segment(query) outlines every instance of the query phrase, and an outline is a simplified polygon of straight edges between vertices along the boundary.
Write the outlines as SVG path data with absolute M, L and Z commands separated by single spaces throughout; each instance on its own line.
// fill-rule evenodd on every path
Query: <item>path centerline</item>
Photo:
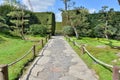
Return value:
M 45 48 L 42 54 L 43 54 L 43 56 L 36 59 L 32 66 L 27 72 L 20 80 L 98 80 L 96 75 L 95 72 L 88 68 L 87 66 L 80 58 L 77 54 L 66 41 L 65 41 L 63 36 L 53 36 L 52 38 L 44 48 Z M 41 56 L 41 53 L 40 54 Z

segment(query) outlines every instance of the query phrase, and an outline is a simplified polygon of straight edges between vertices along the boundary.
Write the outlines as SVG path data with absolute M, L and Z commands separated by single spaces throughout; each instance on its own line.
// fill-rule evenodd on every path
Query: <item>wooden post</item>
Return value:
M 113 69 L 113 80 L 120 80 L 120 67 L 116 66 L 114 66 Z
M 81 45 L 81 48 L 82 54 L 85 54 L 85 51 L 83 47 L 85 46 L 83 45 Z
M 44 47 L 43 39 L 41 39 L 41 46 Z
M 36 54 L 36 47 L 37 46 L 33 45 L 33 55 L 35 58 Z
M 49 39 L 51 39 L 51 34 L 49 34 Z
M 47 44 L 47 35 L 45 39 L 46 41 Z
M 0 65 L 0 80 L 9 80 L 8 75 L 8 65 Z
M 66 41 L 68 39 L 67 36 L 68 35 L 65 35 Z
M 66 40 L 68 40 L 68 38 L 69 37 L 65 36 Z
M 70 42 L 70 38 L 68 38 L 69 43 Z
M 75 40 L 73 40 L 73 46 L 75 46 Z

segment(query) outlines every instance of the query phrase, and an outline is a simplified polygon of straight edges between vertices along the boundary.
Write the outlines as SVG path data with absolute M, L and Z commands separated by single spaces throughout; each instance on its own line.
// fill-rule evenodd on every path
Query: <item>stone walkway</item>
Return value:
M 18 80 L 98 80 L 94 72 L 95 71 L 93 71 L 86 66 L 86 65 L 79 57 L 66 41 L 65 42 L 64 37 L 60 36 L 54 36 L 48 43 L 44 48 L 35 61 L 26 74 L 27 75 L 25 75 L 20 79 Z M 42 55 L 44 56 L 41 56 Z

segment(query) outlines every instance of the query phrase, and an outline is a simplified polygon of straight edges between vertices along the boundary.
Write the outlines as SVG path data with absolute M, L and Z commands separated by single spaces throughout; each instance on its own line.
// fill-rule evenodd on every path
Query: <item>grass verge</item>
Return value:
M 8 64 L 12 62 L 13 62 L 21 57 L 35 44 L 37 44 L 36 48 L 36 52 L 40 52 L 38 51 L 42 48 L 40 44 L 39 45 L 37 41 L 36 43 L 36 40 L 38 41 L 43 38 L 44 40 L 44 45 L 45 43 L 45 39 L 43 37 L 35 36 L 29 36 L 30 39 L 32 39 L 32 41 L 28 41 L 30 40 L 26 41 L 19 39 L 21 38 L 17 38 L 13 37 L 15 38 L 2 34 L 0 34 L 0 64 Z M 21 73 L 22 69 L 23 69 L 27 62 L 29 62 L 33 59 L 33 55 L 32 52 L 28 55 L 22 60 L 14 65 L 13 65 L 8 68 L 9 70 L 9 80 L 16 80 Z M 35 41 L 33 41 L 34 39 Z
M 119 46 L 120 42 L 115 40 L 109 40 L 109 41 L 105 39 L 101 38 L 100 39 L 92 38 L 85 37 L 79 40 L 76 40 L 74 37 L 70 38 L 77 41 L 76 42 L 79 44 L 85 44 L 88 51 L 95 57 L 100 60 L 104 62 L 112 65 L 116 65 L 120 66 L 120 57 L 116 55 L 119 53 L 120 53 L 120 50 L 119 49 L 115 49 L 111 48 L 111 45 L 118 46 Z M 95 62 L 86 54 L 83 55 L 81 52 L 81 49 L 77 48 L 79 47 L 73 46 L 74 45 L 70 42 L 69 42 L 70 44 L 73 48 L 78 54 L 85 62 L 88 66 L 90 68 L 95 70 L 97 75 L 99 76 L 99 80 L 112 80 L 112 72 L 107 69 L 104 67 Z M 110 42 L 111 42 L 113 43 L 109 45 Z

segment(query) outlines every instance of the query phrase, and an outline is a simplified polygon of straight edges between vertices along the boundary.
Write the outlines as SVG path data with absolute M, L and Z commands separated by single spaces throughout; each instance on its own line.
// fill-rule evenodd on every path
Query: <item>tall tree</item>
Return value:
M 66 16 L 66 21 L 65 25 L 68 25 L 69 18 L 68 7 L 69 4 L 68 3 L 72 0 L 61 0 L 64 4 L 64 9 L 60 9 L 63 13 L 64 11 L 65 18 Z
M 72 1 L 70 0 L 60 0 L 63 1 L 65 7 L 65 11 L 69 10 L 68 9 L 68 2 Z
M 0 18 L 0 28 L 4 27 L 7 28 L 8 28 L 8 24 L 7 26 L 6 21 L 1 15 Z
M 98 30 L 101 30 L 101 33 L 103 33 L 105 38 L 108 39 L 109 39 L 110 36 L 114 34 L 116 29 L 112 26 L 113 22 L 112 24 L 113 20 L 113 16 L 115 16 L 115 13 L 113 8 L 109 9 L 110 10 L 106 9 L 109 8 L 107 6 L 103 6 L 101 11 L 100 12 L 100 20 L 99 18 L 100 22 L 96 27 L 95 30 L 96 28 L 95 32 L 96 31 L 100 32 Z
M 24 33 L 24 27 L 25 29 L 24 25 L 28 24 L 28 22 L 29 20 L 24 18 L 29 17 L 28 15 L 23 12 L 18 10 L 19 11 L 12 11 L 8 14 L 6 15 L 12 18 L 11 19 L 10 21 L 13 25 L 14 32 L 15 30 L 17 32 L 18 30 L 23 40 L 25 40 Z M 15 26 L 14 27 L 14 25 L 15 25 Z
M 73 10 L 69 12 L 71 12 L 69 16 L 70 16 L 70 23 L 73 28 L 76 35 L 77 40 L 80 36 L 80 35 L 84 35 L 87 30 L 86 30 L 88 26 L 89 23 L 87 21 L 87 17 L 86 17 L 89 13 L 87 9 L 83 7 L 80 7 L 76 8 Z
M 107 30 L 108 32 L 107 28 L 108 30 L 107 26 L 108 28 L 108 9 L 107 11 L 108 7 L 109 6 L 104 6 L 103 5 L 102 10 L 98 11 L 104 15 L 101 16 L 101 20 L 105 23 L 104 30 L 104 35 L 106 39 L 108 39 L 108 35 Z
M 6 14 L 13 19 L 10 20 L 11 23 L 16 25 L 16 29 L 17 27 L 21 35 L 22 39 L 26 40 L 25 39 L 24 34 L 24 30 L 25 26 L 24 25 L 29 21 L 24 18 L 29 17 L 28 13 L 27 16 L 24 11 L 26 7 L 24 6 L 26 5 L 21 4 L 19 1 L 15 0 L 11 0 L 11 6 L 14 6 L 13 9 L 14 7 L 14 11 L 9 12 L 11 13 Z

